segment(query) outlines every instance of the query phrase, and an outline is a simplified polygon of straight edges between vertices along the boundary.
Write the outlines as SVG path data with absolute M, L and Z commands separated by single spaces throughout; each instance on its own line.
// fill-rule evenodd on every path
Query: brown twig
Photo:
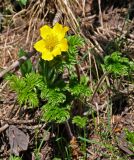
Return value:
M 75 64 L 76 73 L 77 73 L 78 80 L 80 83 L 80 72 L 78 64 Z
M 6 124 L 0 128 L 0 133 L 7 129 L 9 126 L 10 125 Z
M 101 0 L 98 0 L 99 13 L 99 18 L 101 26 L 103 27 L 103 21 L 101 8 Z
M 16 61 L 6 69 L 1 72 L 0 73 L 0 81 L 2 79 L 5 74 L 14 69 L 21 65 L 23 63 L 35 54 L 37 52 L 34 50 L 30 52 L 28 52 L 26 56 L 22 56 L 19 60 Z
M 8 118 L 0 117 L 0 120 L 4 121 L 9 124 L 31 124 L 36 123 L 36 120 L 31 119 L 33 120 L 22 120 L 12 119 Z
M 97 92 L 103 81 L 107 75 L 108 73 L 107 72 L 103 74 L 98 83 L 93 94 L 91 98 L 91 102 L 92 102 Z
M 40 124 L 28 126 L 29 125 L 21 125 L 17 128 L 24 129 L 24 128 L 30 130 L 34 130 L 38 128 L 40 128 L 41 131 L 41 129 L 46 127 L 46 123 L 44 124 Z
M 72 134 L 71 128 L 67 120 L 65 123 L 65 127 L 70 140 L 74 137 L 73 132 Z

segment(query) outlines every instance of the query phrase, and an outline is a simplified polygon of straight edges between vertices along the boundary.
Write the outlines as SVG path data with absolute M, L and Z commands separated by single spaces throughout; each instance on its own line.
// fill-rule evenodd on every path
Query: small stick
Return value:
M 41 131 L 41 128 L 45 128 L 46 127 L 46 123 L 44 124 L 38 124 L 33 126 L 32 124 L 31 126 L 25 125 L 21 125 L 17 128 L 24 129 L 24 128 L 30 130 L 34 130 L 38 128 L 40 128 Z
M 7 118 L 0 117 L 0 120 L 4 121 L 9 124 L 33 124 L 37 122 L 34 120 L 19 120 L 15 119 Z
M 72 132 L 69 124 L 67 120 L 65 123 L 65 127 L 70 140 L 74 137 L 73 133 Z
M 103 74 L 98 83 L 93 94 L 91 98 L 91 102 L 92 102 L 95 96 L 95 95 L 97 92 L 103 81 L 107 75 L 108 73 L 107 72 Z
M 6 69 L 1 72 L 0 73 L 0 81 L 2 79 L 5 74 L 14 69 L 21 65 L 23 63 L 35 54 L 37 52 L 34 50 L 30 52 L 28 52 L 26 56 L 22 56 L 21 58 L 16 61 Z
M 6 124 L 0 128 L 0 133 L 7 129 L 9 126 L 10 125 Z
M 98 0 L 99 13 L 99 18 L 101 26 L 103 27 L 103 21 L 101 8 L 101 0 Z
M 80 73 L 78 64 L 75 64 L 76 73 L 77 73 L 78 80 L 80 83 Z

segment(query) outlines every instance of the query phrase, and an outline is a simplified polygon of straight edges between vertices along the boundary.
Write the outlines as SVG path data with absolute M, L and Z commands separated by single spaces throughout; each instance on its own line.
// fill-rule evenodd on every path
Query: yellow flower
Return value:
M 64 38 L 66 33 L 69 29 L 68 27 L 64 27 L 60 24 L 58 23 L 57 22 L 53 28 L 50 28 L 50 27 L 46 25 L 40 28 L 40 34 L 42 38 L 42 39 L 35 43 L 34 46 L 34 47 L 37 51 L 42 53 L 42 59 L 46 60 L 48 61 L 53 60 L 54 57 L 58 55 L 61 55 L 62 50 L 63 51 L 67 51 L 68 49 L 68 45 L 67 40 L 68 39 Z

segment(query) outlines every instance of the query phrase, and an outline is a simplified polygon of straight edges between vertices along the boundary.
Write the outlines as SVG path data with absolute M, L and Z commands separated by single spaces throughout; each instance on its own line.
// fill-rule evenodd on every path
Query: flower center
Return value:
M 56 47 L 59 42 L 57 36 L 53 35 L 48 35 L 46 39 L 45 38 L 46 44 L 46 48 L 51 51 Z

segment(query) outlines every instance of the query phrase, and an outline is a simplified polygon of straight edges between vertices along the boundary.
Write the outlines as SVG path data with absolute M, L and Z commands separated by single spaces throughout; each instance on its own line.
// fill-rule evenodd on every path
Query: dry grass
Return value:
M 108 45 L 112 46 L 115 39 L 120 38 L 124 46 L 119 49 L 124 53 L 133 60 L 134 58 L 133 50 L 134 48 L 134 38 L 133 33 L 134 20 L 129 20 L 126 18 L 124 18 L 128 11 L 128 8 L 115 8 L 101 9 L 102 1 L 98 0 L 95 7 L 93 5 L 94 1 L 78 0 L 37 0 L 29 0 L 29 5 L 24 9 L 18 12 L 12 11 L 12 13 L 8 18 L 8 15 L 4 15 L 4 20 L 11 19 L 6 24 L 2 33 L 0 36 L 0 70 L 6 69 L 10 65 L 16 60 L 18 59 L 18 52 L 19 48 L 23 48 L 25 50 L 30 51 L 33 49 L 33 45 L 39 38 L 39 29 L 42 25 L 47 24 L 53 26 L 57 22 L 59 22 L 70 27 L 69 34 L 75 34 L 79 35 L 83 37 L 86 43 L 80 51 L 82 55 L 87 54 L 87 58 L 79 67 L 83 75 L 88 73 L 90 81 L 90 86 L 93 92 L 93 95 L 90 100 L 89 105 L 95 110 L 97 117 L 96 115 L 95 121 L 91 120 L 91 131 L 94 124 L 95 128 L 95 131 L 98 132 L 98 130 L 104 131 L 107 127 L 108 121 L 113 129 L 113 133 L 117 131 L 116 128 L 117 128 L 119 132 L 122 128 L 118 127 L 117 122 L 122 123 L 126 126 L 122 115 L 118 117 L 112 116 L 112 111 L 110 111 L 110 115 L 108 115 L 109 99 L 109 95 L 112 95 L 108 89 L 102 86 L 105 83 L 109 88 L 110 84 L 109 79 L 105 74 L 105 72 L 99 70 L 100 65 L 99 60 L 101 61 L 105 55 L 110 53 L 110 50 L 107 50 Z M 96 145 L 92 145 L 87 149 L 93 157 L 97 157 L 97 151 L 93 152 Z M 128 97 L 128 101 L 131 101 L 131 104 L 128 104 L 129 108 L 133 111 L 133 96 L 130 92 L 130 97 L 126 94 Z M 5 89 L 6 83 L 2 83 L 0 87 L 0 93 Z M 5 99 L 11 95 L 4 92 L 2 95 Z M 128 82 L 123 82 L 124 87 Z M 101 88 L 102 89 L 99 93 L 97 90 Z M 99 148 L 102 152 L 104 148 Z M 96 139 L 99 140 L 98 136 Z M 129 123 L 133 123 L 132 121 Z

